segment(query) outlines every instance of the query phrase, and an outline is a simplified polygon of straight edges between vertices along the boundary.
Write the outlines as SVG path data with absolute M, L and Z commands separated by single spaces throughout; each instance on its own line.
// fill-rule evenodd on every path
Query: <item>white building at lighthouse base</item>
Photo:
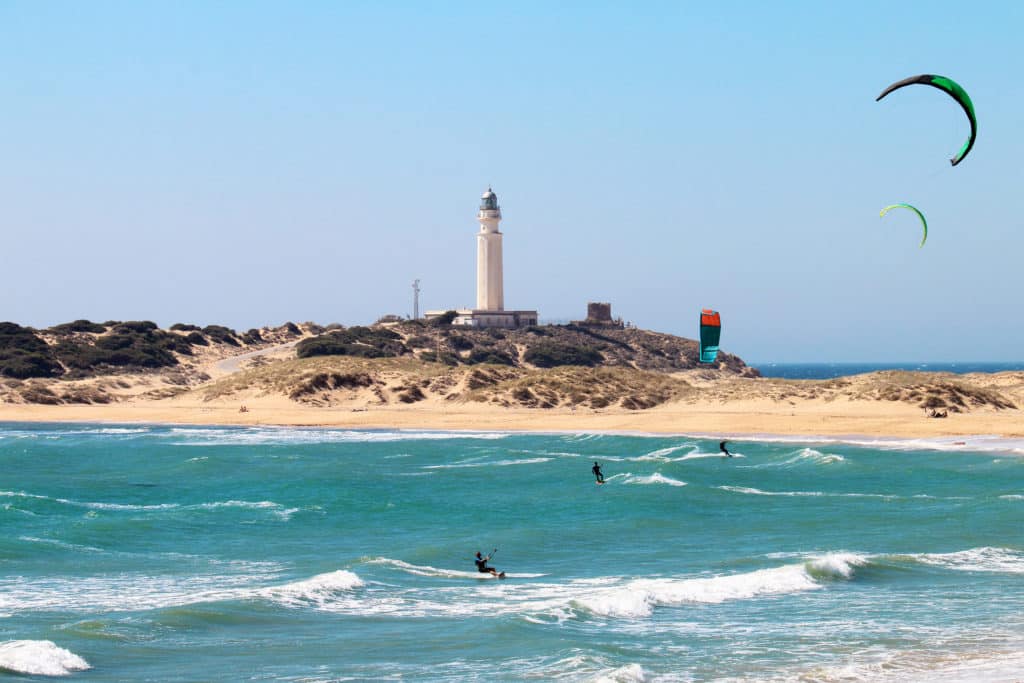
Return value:
M 498 228 L 502 217 L 495 193 L 489 188 L 481 197 L 480 210 L 477 217 L 480 227 L 477 237 L 477 308 L 456 310 L 452 325 L 480 328 L 499 328 L 512 329 L 538 324 L 538 313 L 534 310 L 504 310 L 503 281 L 502 234 Z M 427 311 L 424 316 L 428 320 L 444 316 L 448 311 Z

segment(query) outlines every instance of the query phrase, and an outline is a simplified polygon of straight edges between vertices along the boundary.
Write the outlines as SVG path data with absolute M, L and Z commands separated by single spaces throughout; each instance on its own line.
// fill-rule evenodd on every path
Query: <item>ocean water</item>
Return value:
M 980 372 L 987 373 L 1024 370 L 1024 362 L 940 362 L 932 363 L 910 362 L 864 363 L 843 362 L 825 363 L 778 363 L 768 362 L 762 364 L 752 363 L 764 376 L 791 379 L 825 379 L 884 370 L 899 370 L 937 372 L 947 372 L 959 374 Z
M 626 435 L 458 433 L 304 429 L 6 424 L 0 432 L 0 678 L 34 681 L 57 675 L 80 681 L 329 681 L 366 680 L 494 681 L 1018 681 L 1024 658 L 1024 444 L 992 438 L 916 441 L 735 440 L 736 458 L 722 458 L 714 438 Z M 501 581 L 474 572 L 472 553 L 495 549 L 492 563 L 509 575 Z M 594 460 L 602 463 L 608 483 L 597 487 L 589 470 Z

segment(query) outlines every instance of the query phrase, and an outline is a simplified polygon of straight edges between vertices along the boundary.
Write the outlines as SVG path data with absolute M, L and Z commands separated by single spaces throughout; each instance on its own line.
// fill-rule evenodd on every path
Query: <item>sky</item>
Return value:
M 642 328 L 694 338 L 702 306 L 722 312 L 722 348 L 749 361 L 1024 361 L 1022 284 L 1024 115 L 1024 5 L 1015 2 L 685 3 L 229 2 L 0 2 L 0 273 L 0 319 L 40 327 L 81 318 L 227 325 L 241 330 L 288 321 L 368 325 L 383 314 L 412 315 L 412 280 L 420 279 L 420 310 L 475 306 L 476 214 L 481 193 L 492 185 L 503 209 L 505 307 L 538 310 L 542 321 L 581 319 L 588 301 L 611 302 L 613 314 Z M 954 101 L 936 89 L 916 85 L 874 102 L 885 85 L 922 72 L 955 78 L 972 96 L 979 122 L 976 147 L 955 169 L 948 162 L 967 136 L 968 122 Z M 930 237 L 922 249 L 917 216 L 903 210 L 878 218 L 882 206 L 910 202 L 928 216 Z

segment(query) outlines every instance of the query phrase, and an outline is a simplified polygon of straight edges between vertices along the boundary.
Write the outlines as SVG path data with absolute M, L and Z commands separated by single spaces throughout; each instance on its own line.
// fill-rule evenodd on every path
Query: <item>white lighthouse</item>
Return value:
M 496 195 L 490 187 L 482 194 L 477 219 L 480 229 L 477 235 L 477 272 L 476 305 L 475 309 L 457 309 L 452 324 L 457 325 L 482 328 L 498 327 L 511 329 L 538 324 L 538 314 L 536 310 L 504 310 L 502 234 L 498 229 L 502 216 Z M 445 315 L 445 310 L 426 311 L 427 320 Z
M 476 310 L 499 311 L 504 310 L 503 288 L 502 233 L 498 230 L 501 219 L 501 213 L 495 193 L 490 187 L 482 196 L 477 219 L 480 225 L 480 231 L 477 236 L 477 297 Z

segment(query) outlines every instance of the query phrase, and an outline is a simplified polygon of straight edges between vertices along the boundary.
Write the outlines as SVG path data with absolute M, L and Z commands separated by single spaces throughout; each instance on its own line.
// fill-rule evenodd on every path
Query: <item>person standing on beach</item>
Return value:
M 727 441 L 724 440 L 720 442 L 720 451 L 729 457 L 733 457 L 733 455 L 728 451 L 726 447 Z
M 595 461 L 592 470 L 596 478 L 598 484 L 604 484 L 604 476 L 601 470 L 601 467 L 597 461 Z

